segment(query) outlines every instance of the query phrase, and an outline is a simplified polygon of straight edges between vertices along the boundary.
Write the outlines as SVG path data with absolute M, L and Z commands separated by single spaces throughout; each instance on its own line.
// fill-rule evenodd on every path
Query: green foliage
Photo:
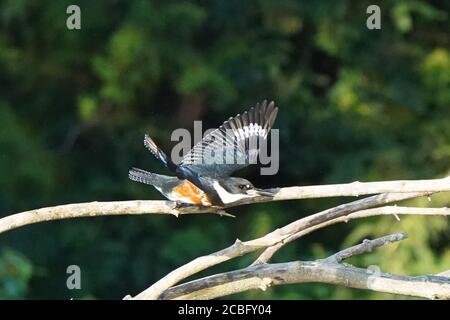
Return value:
M 29 260 L 18 252 L 4 247 L 0 255 L 0 278 L 2 281 L 0 287 L 0 298 L 18 299 L 26 297 L 29 282 L 33 274 L 33 267 Z
M 382 30 L 367 30 L 366 23 L 368 1 L 296 1 L 292 0 L 230 1 L 76 1 L 82 11 L 82 30 L 70 31 L 65 28 L 66 7 L 74 1 L 1 1 L 0 5 L 0 216 L 42 206 L 96 200 L 161 199 L 157 190 L 127 180 L 127 170 L 134 165 L 154 172 L 166 172 L 141 145 L 143 133 L 149 133 L 168 151 L 170 131 L 181 126 L 191 128 L 193 120 L 205 119 L 204 128 L 211 128 L 263 98 L 273 99 L 281 106 L 276 126 L 281 129 L 280 170 L 276 176 L 260 177 L 256 168 L 241 173 L 261 187 L 398 179 L 433 178 L 450 173 L 450 94 L 449 3 L 444 1 L 386 1 L 381 4 Z M 237 219 L 225 219 L 214 216 L 192 216 L 175 219 L 169 216 L 119 217 L 71 220 L 32 226 L 0 235 L 0 298 L 118 298 L 138 292 L 178 266 L 198 256 L 221 249 L 238 238 L 244 240 L 257 237 L 298 218 L 341 203 L 343 199 L 324 199 L 249 206 L 231 209 Z M 274 257 L 274 261 L 318 259 L 365 238 L 400 231 L 409 232 L 409 239 L 351 260 L 357 266 L 377 265 L 384 271 L 411 274 L 436 273 L 448 268 L 450 260 L 448 219 L 433 217 L 383 217 L 357 221 L 320 230 L 289 245 Z M 331 286 L 300 284 L 241 294 L 232 298 L 322 299 L 337 298 L 383 298 L 392 296 Z M 78 264 L 82 271 L 82 291 L 70 291 L 65 286 L 67 265 Z M 223 271 L 247 266 L 256 256 L 247 256 L 204 273 Z M 423 206 L 449 206 L 447 194 L 408 203 Z

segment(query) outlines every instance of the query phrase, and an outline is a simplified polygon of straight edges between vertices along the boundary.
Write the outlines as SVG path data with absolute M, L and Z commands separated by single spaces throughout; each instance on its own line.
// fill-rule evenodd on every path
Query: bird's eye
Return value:
M 246 188 L 246 185 L 239 185 L 239 188 L 243 190 Z
M 250 185 L 246 185 L 246 189 L 251 189 L 251 186 Z

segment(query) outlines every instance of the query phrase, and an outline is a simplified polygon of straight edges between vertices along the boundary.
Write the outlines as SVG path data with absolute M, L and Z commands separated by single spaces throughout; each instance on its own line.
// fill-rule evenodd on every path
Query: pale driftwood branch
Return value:
M 232 245 L 227 248 L 208 255 L 197 258 L 171 272 L 148 288 L 134 297 L 134 299 L 157 299 L 161 293 L 173 286 L 182 280 L 194 274 L 213 266 L 245 254 L 269 247 L 281 243 L 293 235 L 306 229 L 314 226 L 349 214 L 353 212 L 384 204 L 408 199 L 431 194 L 428 192 L 420 193 L 389 193 L 377 195 L 355 201 L 332 208 L 326 210 L 295 221 L 264 236 L 253 240 L 243 242 L 237 241 Z
M 155 214 L 167 214 L 176 216 L 188 214 L 194 214 L 213 213 L 221 215 L 229 215 L 221 208 L 211 207 L 185 206 L 169 201 L 147 200 L 135 200 L 133 201 L 92 202 L 86 203 L 68 204 L 32 210 L 11 215 L 0 219 L 0 233 L 4 232 L 27 225 L 47 221 L 73 218 L 118 215 L 132 215 Z
M 162 299 L 211 299 L 225 296 L 254 289 L 264 289 L 273 285 L 300 283 L 319 283 L 339 285 L 352 288 L 365 289 L 380 292 L 435 299 L 450 299 L 450 278 L 435 276 L 403 276 L 384 273 L 371 274 L 369 270 L 344 265 L 319 262 L 304 262 L 298 261 L 286 263 L 254 265 L 244 269 L 230 272 L 195 281 L 169 289 L 163 294 Z M 209 281 L 210 284 L 191 293 L 182 294 L 183 290 L 189 292 L 194 289 L 196 285 L 200 285 L 197 281 Z M 190 287 L 183 287 L 189 284 Z
M 15 214 L 0 219 L 0 233 L 30 224 L 47 221 L 80 217 L 88 217 L 112 215 L 145 214 L 170 214 L 175 215 L 207 213 L 215 213 L 221 215 L 229 215 L 223 209 L 192 206 L 179 207 L 176 203 L 168 201 L 138 200 L 136 201 L 96 202 L 62 205 L 53 207 L 37 209 Z M 291 187 L 271 189 L 276 194 L 272 197 L 259 196 L 250 198 L 230 204 L 226 207 L 261 202 L 329 197 L 346 196 L 356 196 L 391 192 L 400 193 L 430 193 L 442 191 L 450 191 L 450 176 L 446 178 L 422 180 L 409 180 L 374 182 L 355 182 L 343 184 Z
M 439 179 L 407 181 L 368 182 L 366 183 L 356 182 L 345 184 L 281 188 L 272 189 L 276 194 L 272 197 L 256 197 L 233 203 L 227 207 L 250 203 L 311 198 L 346 196 L 356 196 L 386 192 L 374 196 L 356 201 L 323 211 L 314 215 L 298 220 L 286 226 L 257 239 L 243 242 L 237 240 L 234 245 L 210 255 L 198 258 L 172 272 L 149 288 L 136 296 L 135 299 L 156 299 L 164 291 L 189 276 L 207 268 L 241 255 L 261 249 L 278 246 L 289 241 L 308 229 L 348 215 L 354 212 L 389 203 L 421 196 L 443 191 L 450 191 L 450 177 Z M 0 219 L 0 233 L 29 224 L 60 219 L 113 215 L 137 214 L 170 214 L 175 215 L 207 213 L 213 213 L 221 215 L 229 215 L 223 208 L 187 206 L 168 201 L 123 201 L 121 202 L 96 202 L 64 205 L 27 211 Z
M 299 238 L 316 230 L 341 222 L 348 222 L 353 219 L 364 218 L 373 216 L 388 215 L 394 215 L 398 220 L 400 215 L 425 215 L 448 216 L 450 215 L 450 208 L 421 208 L 411 207 L 389 206 L 384 206 L 382 207 L 374 208 L 357 211 L 313 226 L 302 230 L 288 237 L 281 242 L 267 248 L 263 252 L 255 261 L 253 264 L 267 263 L 273 256 L 276 252 L 289 243 Z
M 324 283 L 388 293 L 399 294 L 432 299 L 450 299 L 450 279 L 442 276 L 402 276 L 379 272 L 372 270 L 358 268 L 348 265 L 344 265 L 337 263 L 356 254 L 368 252 L 377 247 L 401 240 L 407 237 L 403 232 L 372 240 L 366 240 L 361 244 L 341 251 L 325 259 L 311 262 L 295 262 L 272 264 L 253 265 L 243 269 L 211 276 L 185 283 L 171 288 L 162 293 L 160 299 L 211 299 L 254 289 L 266 290 L 268 286 L 297 283 Z
M 277 193 L 272 198 L 268 197 L 256 197 L 239 201 L 239 204 L 271 201 L 290 200 L 314 198 L 350 196 L 357 196 L 387 193 L 419 193 L 428 192 L 433 193 L 437 192 L 450 191 L 450 176 L 438 179 L 418 180 L 379 181 L 381 182 L 361 182 L 357 181 L 352 183 L 308 186 L 298 186 L 270 189 Z

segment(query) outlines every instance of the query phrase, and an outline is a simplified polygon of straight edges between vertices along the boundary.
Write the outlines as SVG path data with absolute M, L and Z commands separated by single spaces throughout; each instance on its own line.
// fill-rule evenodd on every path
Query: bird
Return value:
M 230 118 L 217 128 L 208 134 L 200 141 L 184 156 L 179 164 L 175 164 L 157 145 L 149 135 L 145 134 L 144 139 L 144 146 L 166 167 L 172 172 L 174 176 L 163 175 L 136 168 L 129 169 L 129 179 L 138 182 L 154 186 L 166 198 L 179 204 L 223 207 L 231 203 L 247 198 L 258 196 L 273 196 L 274 192 L 257 188 L 247 179 L 230 176 L 236 171 L 256 162 L 260 149 L 261 143 L 265 142 L 277 116 L 278 109 L 273 101 L 269 103 L 265 100 L 243 113 Z

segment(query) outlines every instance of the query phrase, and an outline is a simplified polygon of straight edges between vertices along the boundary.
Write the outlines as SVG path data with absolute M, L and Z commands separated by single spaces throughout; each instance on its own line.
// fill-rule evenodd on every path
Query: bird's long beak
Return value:
M 263 189 L 255 188 L 251 190 L 252 192 L 253 190 L 252 195 L 266 196 L 271 197 L 275 195 L 277 193 L 272 190 L 268 189 Z M 249 189 L 248 191 L 250 191 Z

